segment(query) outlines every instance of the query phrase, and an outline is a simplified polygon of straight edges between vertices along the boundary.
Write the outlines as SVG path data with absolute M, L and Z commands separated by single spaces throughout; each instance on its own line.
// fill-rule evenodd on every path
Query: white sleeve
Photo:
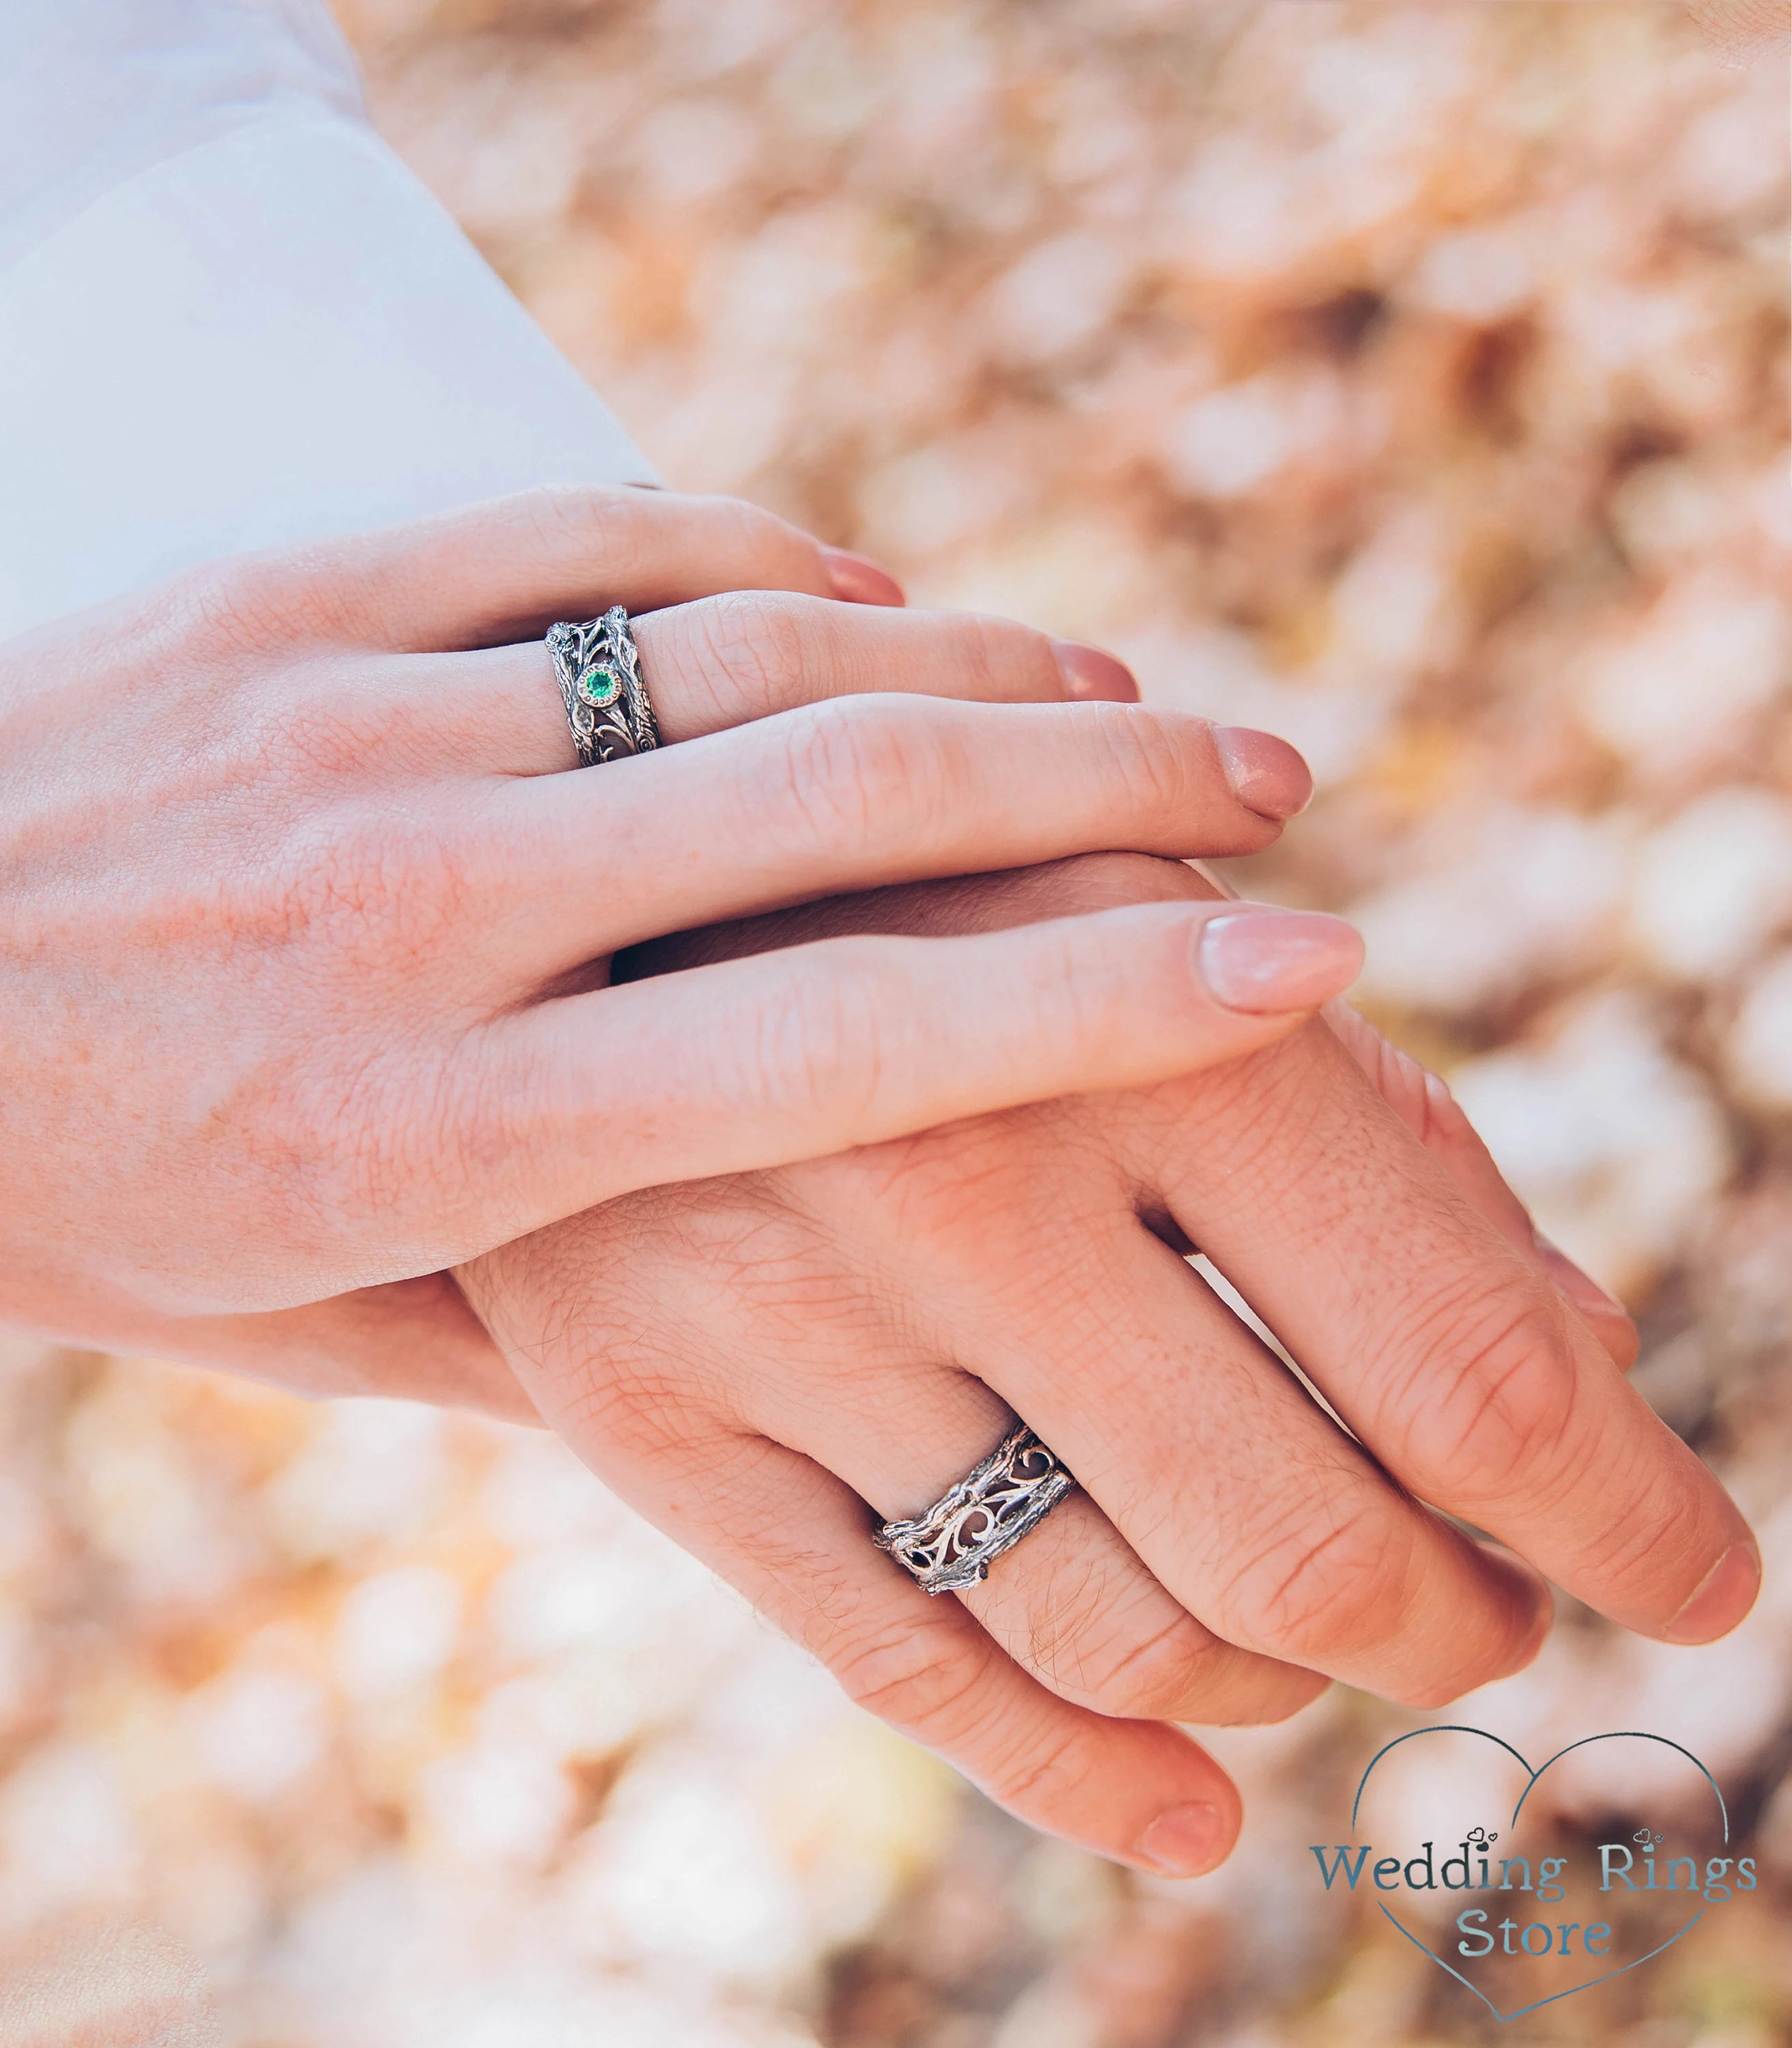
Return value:
M 366 125 L 353 61 L 320 0 L 0 0 L 0 637 L 218 555 L 401 518 L 547 481 L 654 481 L 651 467 L 434 200 Z

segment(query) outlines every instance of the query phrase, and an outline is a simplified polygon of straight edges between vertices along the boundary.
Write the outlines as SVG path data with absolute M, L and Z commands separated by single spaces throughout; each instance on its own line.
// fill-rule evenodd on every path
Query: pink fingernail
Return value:
M 1753 1606 L 1762 1582 L 1759 1555 L 1751 1541 L 1733 1544 L 1702 1580 L 1699 1586 L 1662 1633 L 1666 1641 L 1682 1644 L 1705 1643 L 1721 1636 L 1739 1624 Z
M 1141 699 L 1138 685 L 1131 670 L 1115 657 L 1096 647 L 1066 640 L 1057 640 L 1053 644 L 1068 696 L 1077 700 L 1136 703 Z
M 1551 1242 L 1539 1234 L 1535 1239 L 1538 1254 L 1559 1288 L 1573 1305 L 1588 1313 L 1603 1317 L 1617 1317 L 1630 1320 L 1623 1305 L 1610 1294 Z
M 1207 1872 L 1223 1860 L 1230 1846 L 1230 1830 L 1218 1807 L 1207 1802 L 1190 1802 L 1169 1808 L 1154 1820 L 1138 1838 L 1134 1853 L 1138 1859 L 1164 1874 L 1177 1876 L 1196 1876 Z
M 1240 801 L 1262 816 L 1279 822 L 1304 811 L 1313 795 L 1313 778 L 1302 756 L 1294 747 L 1274 735 L 1248 727 L 1215 727 L 1212 737 L 1226 777 Z
M 1196 972 L 1212 996 L 1226 1007 L 1247 1013 L 1270 1014 L 1317 1008 L 1349 986 L 1362 968 L 1363 945 L 1356 931 L 1343 920 L 1326 915 L 1254 906 L 1209 919 L 1202 925 L 1194 945 Z
M 824 546 L 820 551 L 834 597 L 844 602 L 898 607 L 906 604 L 906 595 L 900 583 L 869 558 L 847 550 Z

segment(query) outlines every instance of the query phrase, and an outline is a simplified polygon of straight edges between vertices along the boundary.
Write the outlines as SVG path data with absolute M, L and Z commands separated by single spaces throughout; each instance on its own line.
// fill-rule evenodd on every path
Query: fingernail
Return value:
M 1733 1544 L 1712 1569 L 1662 1634 L 1670 1643 L 1690 1644 L 1707 1643 L 1726 1634 L 1743 1619 L 1753 1606 L 1760 1588 L 1761 1569 L 1759 1553 L 1751 1541 Z
M 1538 1233 L 1535 1239 L 1538 1254 L 1559 1289 L 1574 1306 L 1587 1313 L 1600 1317 L 1619 1317 L 1628 1321 L 1628 1313 L 1622 1304 L 1604 1290 L 1555 1245 Z
M 1514 1661 L 1503 1675 L 1508 1675 L 1529 1667 L 1541 1651 L 1553 1628 L 1555 1612 L 1553 1592 L 1546 1583 L 1535 1580 L 1532 1581 L 1533 1608 L 1530 1625 L 1521 1646 L 1515 1650 Z
M 1215 999 L 1232 1010 L 1256 1014 L 1279 1014 L 1317 1007 L 1348 987 L 1362 968 L 1363 943 L 1352 925 L 1332 916 L 1256 906 L 1211 918 L 1202 926 L 1194 946 L 1196 972 Z
M 1313 793 L 1313 776 L 1302 756 L 1292 745 L 1274 735 L 1255 729 L 1222 726 L 1213 728 L 1213 739 L 1227 779 L 1240 801 L 1259 815 L 1278 822 L 1297 815 L 1309 804 Z
M 1230 1833 L 1218 1807 L 1206 1802 L 1191 1802 L 1174 1806 L 1158 1815 L 1139 1837 L 1134 1852 L 1137 1858 L 1168 1875 L 1195 1876 L 1211 1870 L 1224 1860 L 1230 1844 Z
M 824 546 L 820 552 L 834 597 L 844 602 L 901 607 L 906 602 L 902 585 L 886 571 L 867 557 L 849 551 Z
M 1135 703 L 1140 700 L 1140 690 L 1131 670 L 1116 657 L 1096 647 L 1067 640 L 1057 640 L 1052 643 L 1069 697 L 1077 700 Z

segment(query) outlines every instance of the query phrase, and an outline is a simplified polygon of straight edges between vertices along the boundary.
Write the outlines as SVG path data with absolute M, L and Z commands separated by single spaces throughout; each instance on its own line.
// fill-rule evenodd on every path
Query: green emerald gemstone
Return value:
M 575 686 L 577 694 L 584 701 L 595 708 L 606 708 L 616 703 L 623 693 L 623 678 L 615 669 L 607 666 L 595 666 L 587 670 L 578 677 Z

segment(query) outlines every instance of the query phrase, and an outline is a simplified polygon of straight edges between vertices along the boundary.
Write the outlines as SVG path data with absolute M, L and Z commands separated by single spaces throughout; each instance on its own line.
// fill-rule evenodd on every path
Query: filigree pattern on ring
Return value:
M 1076 1482 L 1053 1452 L 1023 1422 L 1016 1425 L 995 1449 L 919 1519 L 886 1522 L 873 1538 L 877 1546 L 890 1553 L 930 1595 L 965 1589 L 985 1580 L 991 1561 L 1019 1542 L 1074 1487 Z

